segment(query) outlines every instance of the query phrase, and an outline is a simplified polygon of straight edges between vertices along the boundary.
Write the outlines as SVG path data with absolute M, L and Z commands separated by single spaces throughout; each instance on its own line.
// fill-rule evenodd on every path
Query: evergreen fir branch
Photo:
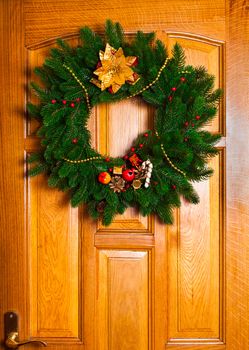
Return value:
M 50 93 L 44 89 L 41 88 L 37 83 L 33 82 L 30 83 L 31 88 L 34 92 L 39 98 L 41 101 L 46 102 L 50 102 L 52 97 Z
M 30 117 L 31 117 L 35 119 L 40 120 L 42 119 L 40 115 L 41 106 L 39 105 L 34 105 L 33 103 L 29 102 L 27 104 L 27 109 Z
M 116 49 L 119 49 L 119 47 L 122 47 L 124 42 L 124 35 L 123 30 L 119 23 L 113 23 L 110 19 L 106 21 L 105 28 L 106 41 L 112 46 Z
M 83 183 L 73 194 L 71 198 L 71 203 L 72 207 L 76 207 L 83 203 L 87 201 L 88 195 L 87 188 Z
M 180 207 L 180 195 L 192 203 L 198 203 L 199 199 L 190 181 L 199 181 L 207 179 L 212 173 L 212 169 L 207 167 L 207 161 L 219 151 L 214 146 L 221 137 L 203 130 L 203 126 L 209 123 L 216 115 L 222 92 L 218 89 L 214 90 L 214 77 L 208 73 L 205 67 L 185 66 L 185 57 L 183 49 L 177 43 L 172 50 L 173 57 L 167 61 L 167 67 L 161 70 L 167 56 L 167 51 L 162 42 L 158 40 L 154 43 L 155 33 L 146 34 L 140 31 L 131 43 L 125 42 L 122 26 L 109 20 L 106 23 L 106 42 L 87 27 L 81 29 L 80 36 L 83 44 L 75 49 L 62 40 L 58 40 L 58 48 L 53 48 L 43 66 L 35 69 L 35 74 L 43 81 L 44 88 L 33 82 L 31 86 L 41 101 L 39 106 L 29 103 L 27 107 L 29 114 L 42 122 L 37 134 L 41 139 L 43 148 L 39 154 L 32 154 L 28 162 L 35 163 L 29 174 L 34 176 L 45 171 L 49 177 L 48 185 L 66 191 L 71 190 L 71 202 L 73 207 L 87 202 L 89 213 L 95 219 L 102 216 L 103 225 L 110 225 L 116 213 L 122 214 L 128 206 L 137 206 L 143 215 L 148 215 L 155 211 L 164 223 L 173 223 L 173 209 Z M 129 186 L 116 193 L 107 185 L 101 184 L 98 180 L 99 172 L 113 173 L 108 169 L 125 164 L 127 168 L 131 167 L 130 161 L 112 157 L 108 163 L 90 144 L 91 135 L 87 127 L 89 108 L 103 102 L 110 103 L 128 98 L 136 94 L 140 95 L 144 101 L 156 107 L 155 128 L 158 132 L 158 136 L 150 132 L 139 135 L 133 143 L 136 155 L 143 161 L 148 159 L 154 164 L 149 188 L 144 187 L 144 179 L 140 189 L 135 190 L 130 181 Z M 108 90 L 102 91 L 90 81 L 99 60 L 99 51 L 104 49 L 107 42 L 116 49 L 122 47 L 126 56 L 137 56 L 138 65 L 131 68 L 141 77 L 135 85 L 125 83 L 115 94 Z M 104 202 L 103 214 L 99 213 L 98 202 Z M 98 160 L 91 160 L 94 156 L 102 158 Z M 162 152 L 162 146 L 167 155 Z M 133 154 L 128 152 L 128 158 Z
M 184 68 L 185 62 L 185 54 L 181 46 L 177 43 L 176 42 L 173 48 L 172 53 L 172 54 L 174 61 L 174 62 L 179 70 L 182 70 Z
M 36 162 L 40 162 L 43 158 L 43 157 L 42 153 L 32 153 L 28 156 L 27 161 L 30 164 Z
M 29 176 L 36 176 L 47 171 L 48 169 L 48 165 L 45 163 L 41 163 L 36 166 L 32 168 L 28 171 Z

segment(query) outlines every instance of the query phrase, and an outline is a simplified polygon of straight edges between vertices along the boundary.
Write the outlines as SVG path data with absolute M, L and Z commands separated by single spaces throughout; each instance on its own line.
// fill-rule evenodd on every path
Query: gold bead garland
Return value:
M 139 91 L 125 98 L 128 99 L 135 96 L 140 94 L 151 87 L 153 85 L 157 82 L 160 77 L 161 74 L 163 70 L 166 66 L 168 62 L 169 58 L 167 57 L 165 60 L 164 64 L 163 64 L 159 70 L 157 77 L 150 83 Z
M 85 86 L 84 85 L 76 75 L 70 67 L 65 64 L 62 65 L 71 73 L 71 74 L 78 83 L 82 88 L 84 90 L 86 99 L 87 105 L 89 112 L 91 109 L 90 101 L 89 99 L 89 95 L 87 90 Z
M 185 178 L 186 177 L 186 173 L 181 170 L 175 165 L 173 163 L 168 156 L 166 152 L 162 143 L 161 142 L 160 146 L 163 153 L 168 162 L 171 166 L 174 169 L 178 172 L 182 174 Z M 156 136 L 159 138 L 159 135 L 157 131 L 155 131 Z
M 165 60 L 164 64 L 160 68 L 156 78 L 150 83 L 146 86 L 140 90 L 125 98 L 128 99 L 134 97 L 140 94 L 148 89 L 156 83 L 159 79 L 163 70 L 164 70 L 169 60 L 168 56 Z M 62 65 L 67 69 L 82 88 L 84 90 L 86 99 L 87 106 L 90 112 L 91 108 L 90 101 L 88 92 L 85 86 L 84 85 L 71 68 L 65 64 Z M 65 157 L 62 159 L 70 163 L 77 164 L 86 162 L 91 161 L 100 160 L 104 158 L 100 157 L 92 157 L 81 160 L 71 160 Z M 177 171 L 185 176 L 186 176 L 185 172 L 184 172 L 174 165 L 173 163 L 168 156 L 164 148 L 163 144 L 161 144 L 161 149 L 164 155 L 168 162 L 171 166 L 173 168 Z M 190 73 L 187 71 L 181 71 L 182 74 L 186 73 Z M 159 137 L 157 130 L 155 133 Z
M 102 160 L 104 158 L 97 156 L 93 157 L 92 157 L 81 160 L 71 160 L 67 158 L 63 157 L 62 159 L 70 163 L 77 164 L 86 162 L 98 160 Z
M 91 109 L 88 91 L 87 90 L 83 83 L 80 80 L 73 71 L 72 69 L 65 64 L 62 65 L 71 73 L 71 74 L 74 78 L 79 84 L 83 89 L 85 93 L 86 98 L 87 106 L 90 112 Z M 162 67 L 160 68 L 157 76 L 153 81 L 138 92 L 135 93 L 127 97 L 127 99 L 135 96 L 138 95 L 143 92 L 149 88 L 157 82 L 163 70 L 166 66 L 169 59 L 167 57 Z M 103 158 L 101 157 L 92 157 L 81 160 L 71 160 L 67 158 L 63 157 L 63 161 L 64 160 L 70 163 L 77 164 L 86 162 L 91 161 L 99 160 Z M 167 154 L 166 157 L 168 160 L 170 164 L 174 164 L 167 158 Z

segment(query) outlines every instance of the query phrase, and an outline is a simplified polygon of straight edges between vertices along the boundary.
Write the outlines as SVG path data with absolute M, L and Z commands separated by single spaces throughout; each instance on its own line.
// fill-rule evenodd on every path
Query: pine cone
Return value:
M 110 188 L 115 192 L 120 192 L 124 189 L 125 185 L 125 180 L 121 177 L 117 176 L 113 176 L 110 183 L 109 184 Z

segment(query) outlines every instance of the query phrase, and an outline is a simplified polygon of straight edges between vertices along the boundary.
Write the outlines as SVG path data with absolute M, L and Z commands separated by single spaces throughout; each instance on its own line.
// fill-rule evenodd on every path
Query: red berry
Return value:
M 172 87 L 171 90 L 175 92 L 177 88 L 176 87 Z
M 139 144 L 139 147 L 142 148 L 143 148 L 144 145 L 143 144 Z
M 135 150 L 135 148 L 133 146 L 131 149 L 131 152 L 134 152 Z
M 75 106 L 75 105 L 72 101 L 72 103 L 70 103 L 70 105 L 73 109 Z
M 111 168 L 109 168 L 108 171 L 111 172 L 114 170 Z
M 171 102 L 173 98 L 171 95 L 169 97 L 168 95 L 168 100 Z
M 112 87 L 109 87 L 108 90 L 111 94 L 113 94 L 113 90 Z
M 76 138 L 75 137 L 72 141 L 73 144 L 77 144 L 78 143 L 78 139 Z
M 76 98 L 76 102 L 80 102 L 80 98 Z
M 185 77 L 181 77 L 180 79 L 183 83 L 184 81 L 185 83 L 186 79 Z
M 110 158 L 108 157 L 106 157 L 105 160 L 106 162 L 110 162 Z
M 195 125 L 194 123 L 191 124 L 193 128 Z
M 144 133 L 144 137 L 148 137 L 150 135 L 148 133 Z
M 123 158 L 124 160 L 128 160 L 129 156 L 127 155 L 126 154 Z
M 55 104 L 57 101 L 54 99 L 52 99 L 51 102 L 53 104 Z
M 198 115 L 194 118 L 197 120 L 200 120 L 201 117 Z
M 184 124 L 185 128 L 186 127 L 190 124 L 189 123 L 187 120 Z
M 188 142 L 188 138 L 186 136 L 184 139 L 184 142 Z
M 176 185 L 173 185 L 171 186 L 174 191 L 176 189 Z
M 67 101 L 66 100 L 62 100 L 62 104 L 66 105 Z

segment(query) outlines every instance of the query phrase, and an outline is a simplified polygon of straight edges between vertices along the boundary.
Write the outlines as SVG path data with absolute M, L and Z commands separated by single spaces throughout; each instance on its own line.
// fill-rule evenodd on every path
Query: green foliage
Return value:
M 88 205 L 89 214 L 95 219 L 102 217 L 103 225 L 109 225 L 117 213 L 122 214 L 128 206 L 137 206 L 142 215 L 157 214 L 163 222 L 169 224 L 173 223 L 173 209 L 180 206 L 180 195 L 191 203 L 198 203 L 199 198 L 193 186 L 193 182 L 207 179 L 212 173 L 212 169 L 207 167 L 207 161 L 217 153 L 216 144 L 220 137 L 203 129 L 215 117 L 222 92 L 219 88 L 214 91 L 214 77 L 208 73 L 205 67 L 186 66 L 184 51 L 179 44 L 175 44 L 172 51 L 172 56 L 168 61 L 165 69 L 161 69 L 168 56 L 166 48 L 160 40 L 155 40 L 155 33 L 138 32 L 131 43 L 125 41 L 122 27 L 117 23 L 107 20 L 105 28 L 105 41 L 88 27 L 80 29 L 80 37 L 82 44 L 74 48 L 60 38 L 57 42 L 58 47 L 52 49 L 42 67 L 35 68 L 35 72 L 42 82 L 42 87 L 36 83 L 31 83 L 31 88 L 40 100 L 39 106 L 28 102 L 27 109 L 30 116 L 39 120 L 41 125 L 37 133 L 43 147 L 40 153 L 32 154 L 27 160 L 34 165 L 29 172 L 32 177 L 44 172 L 48 175 L 48 183 L 50 187 L 56 187 L 63 191 L 70 190 L 72 207 L 76 207 L 84 203 Z M 104 102 L 109 103 L 125 99 L 133 94 L 138 94 L 145 101 L 156 108 L 154 124 L 155 130 L 139 135 L 133 144 L 136 154 L 144 161 L 148 159 L 152 162 L 153 168 L 150 186 L 146 188 L 143 186 L 136 190 L 131 186 L 120 192 L 114 192 L 109 186 L 98 182 L 99 172 L 107 172 L 116 165 L 124 165 L 129 168 L 131 164 L 121 158 L 112 158 L 108 161 L 91 146 L 91 136 L 87 126 L 89 112 L 86 100 L 86 89 L 91 107 Z M 99 61 L 99 51 L 104 50 L 107 42 L 116 49 L 122 46 L 125 56 L 136 56 L 139 64 L 131 68 L 141 77 L 134 85 L 124 84 L 116 94 L 112 94 L 108 90 L 102 91 L 92 83 L 93 73 Z M 99 202 L 103 204 L 102 210 L 97 209 Z

